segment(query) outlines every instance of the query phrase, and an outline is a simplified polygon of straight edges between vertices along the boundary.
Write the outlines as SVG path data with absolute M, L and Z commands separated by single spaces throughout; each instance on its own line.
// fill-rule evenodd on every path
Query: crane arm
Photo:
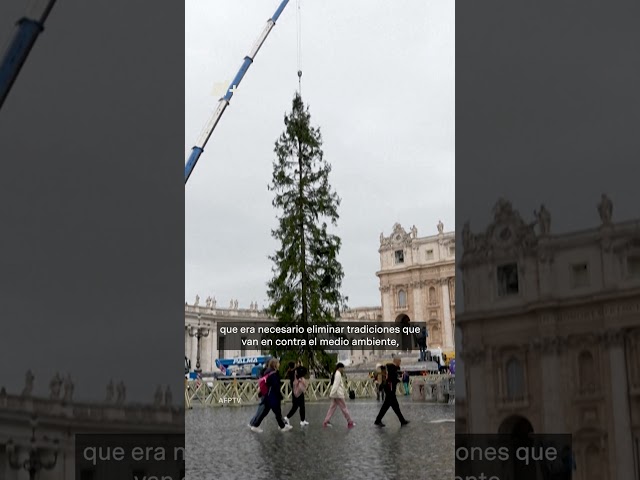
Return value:
M 226 93 L 219 101 L 217 107 L 210 119 L 207 123 L 193 148 L 185 166 L 185 184 L 186 184 L 203 150 L 223 114 L 229 104 L 232 97 L 247 71 L 270 32 L 289 1 L 290 0 L 283 0 L 274 14 L 267 22 L 263 30 L 247 56 L 246 55 L 241 66 L 235 77 L 229 86 Z
M 37 18 L 31 18 L 32 15 L 21 18 L 17 23 L 17 27 L 16 32 L 0 62 L 0 109 L 3 104 L 38 36 L 44 29 L 44 23 L 54 5 L 57 0 L 47 0 L 44 9 Z

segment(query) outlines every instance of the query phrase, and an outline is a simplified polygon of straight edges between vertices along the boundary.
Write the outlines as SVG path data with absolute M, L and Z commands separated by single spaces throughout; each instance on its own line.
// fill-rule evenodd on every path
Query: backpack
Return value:
M 299 397 L 305 393 L 307 387 L 306 383 L 303 378 L 296 378 L 294 381 L 294 385 L 293 394 L 295 397 Z
M 269 388 L 268 384 L 267 383 L 268 377 L 272 375 L 276 371 L 272 371 L 266 375 L 261 378 L 260 379 L 258 383 L 259 390 L 262 397 L 266 396 L 268 394 Z

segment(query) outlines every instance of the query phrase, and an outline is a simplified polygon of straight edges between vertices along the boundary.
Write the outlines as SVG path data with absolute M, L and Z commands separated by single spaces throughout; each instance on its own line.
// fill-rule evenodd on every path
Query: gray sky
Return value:
M 182 6 L 170 1 L 153 9 L 141 3 L 125 0 L 58 0 L 0 112 L 0 227 L 0 384 L 10 393 L 21 393 L 27 368 L 34 370 L 36 394 L 47 395 L 49 380 L 56 371 L 71 375 L 76 383 L 75 399 L 103 400 L 109 379 L 125 381 L 128 399 L 152 402 L 157 384 L 171 384 L 175 398 L 181 398 L 183 367 L 183 210 L 184 190 L 182 178 L 183 76 Z M 0 46 L 5 46 L 14 33 L 14 25 L 25 12 L 25 0 L 0 1 Z
M 510 200 L 526 221 L 534 221 L 533 212 L 542 202 L 550 212 L 552 234 L 599 226 L 597 206 L 603 191 L 612 198 L 614 222 L 639 218 L 637 173 L 640 139 L 637 129 L 640 106 L 640 57 L 636 54 L 640 33 L 637 28 L 640 5 L 629 4 L 619 10 L 593 4 L 587 8 L 579 1 L 520 4 L 491 1 L 471 2 L 457 12 L 456 21 L 461 34 L 456 49 L 458 118 L 456 132 L 460 140 L 456 154 L 456 219 L 458 231 L 468 219 L 473 232 L 483 232 L 492 220 L 492 207 L 501 195 Z M 462 289 L 458 287 L 459 297 L 455 307 L 462 309 Z
M 330 179 L 342 201 L 337 232 L 344 242 L 340 257 L 345 273 L 343 288 L 351 307 L 378 305 L 379 234 L 388 235 L 394 223 L 399 222 L 408 230 L 415 223 L 420 236 L 435 234 L 439 218 L 447 231 L 455 229 L 454 183 L 455 165 L 455 1 L 398 1 L 392 8 L 383 0 L 326 1 L 301 2 L 303 98 L 309 105 L 313 124 L 322 128 L 325 157 L 334 167 Z M 235 94 L 185 189 L 185 297 L 191 304 L 198 293 L 202 299 L 214 294 L 220 306 L 228 306 L 230 298 L 237 298 L 241 307 L 255 300 L 266 306 L 266 283 L 271 275 L 271 263 L 267 258 L 278 246 L 269 234 L 277 221 L 267 186 L 271 178 L 274 142 L 283 130 L 283 114 L 289 110 L 297 85 L 296 0 L 291 0 Z M 265 23 L 280 1 L 246 1 L 186 2 L 185 115 L 185 160 L 221 95 L 212 93 L 217 83 L 229 84 Z
M 500 197 L 508 198 L 526 221 L 533 221 L 533 211 L 543 203 L 550 212 L 552 234 L 597 227 L 600 222 L 596 207 L 603 191 L 612 198 L 614 222 L 639 218 L 637 172 L 640 141 L 637 129 L 640 106 L 640 59 L 638 55 L 640 6 L 636 3 L 619 4 L 615 9 L 609 5 L 569 0 L 565 2 L 509 2 L 486 0 L 482 2 L 469 2 L 455 13 L 459 33 L 456 49 L 458 120 L 456 126 L 459 142 L 456 153 L 456 220 L 458 232 L 469 219 L 473 233 L 483 232 L 492 220 L 492 207 Z M 459 313 L 463 310 L 461 277 L 458 273 L 456 307 Z M 464 397 L 464 382 L 458 382 L 457 398 Z M 461 337 L 457 336 L 457 350 L 461 344 Z M 457 252 L 462 252 L 459 236 Z

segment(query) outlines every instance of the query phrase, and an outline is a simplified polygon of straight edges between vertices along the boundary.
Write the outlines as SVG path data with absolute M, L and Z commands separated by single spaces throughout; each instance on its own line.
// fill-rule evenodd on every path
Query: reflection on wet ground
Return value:
M 186 449 L 187 479 L 192 480 L 343 480 L 404 480 L 448 480 L 454 478 L 454 453 L 455 405 L 415 403 L 400 397 L 402 412 L 411 423 L 403 428 L 391 410 L 384 416 L 385 428 L 374 427 L 373 422 L 381 405 L 374 400 L 348 401 L 348 406 L 356 424 L 354 429 L 348 430 L 344 419 L 338 409 L 331 420 L 335 427 L 323 429 L 321 425 L 329 405 L 325 402 L 307 404 L 307 419 L 309 426 L 300 428 L 298 413 L 292 420 L 293 430 L 284 433 L 279 430 L 272 413 L 262 423 L 263 433 L 253 433 L 247 426 L 257 407 L 194 408 L 186 413 Z M 289 403 L 283 406 L 284 413 L 288 412 Z

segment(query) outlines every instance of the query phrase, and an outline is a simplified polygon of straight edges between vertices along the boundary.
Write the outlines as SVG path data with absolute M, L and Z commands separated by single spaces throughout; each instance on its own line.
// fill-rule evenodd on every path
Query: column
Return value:
M 614 462 L 617 480 L 627 480 L 629 472 L 634 472 L 634 462 L 633 441 L 629 401 L 624 339 L 623 331 L 616 331 L 607 333 L 606 340 L 609 350 L 610 369 L 612 393 L 613 423 L 614 430 L 613 434 L 615 445 L 612 452 L 615 456 Z
M 209 329 L 209 336 L 200 338 L 201 356 L 200 361 L 203 372 L 212 372 L 212 364 L 211 341 L 212 333 L 209 324 L 205 324 L 204 326 Z
M 390 292 L 390 286 L 384 286 L 380 288 L 382 300 L 383 312 L 383 321 L 388 322 L 392 322 L 396 320 L 393 316 L 393 312 L 395 307 L 395 303 L 392 298 Z
M 543 408 L 542 407 L 543 421 L 543 431 L 538 433 L 558 434 L 567 433 L 564 416 L 562 415 L 561 410 L 565 402 L 562 396 L 562 388 L 559 377 L 561 373 L 562 363 L 559 357 L 560 347 L 560 340 L 556 338 L 546 338 L 539 349 L 533 349 L 538 350 L 540 357 L 540 362 L 542 386 L 541 396 Z M 530 365 L 535 366 L 535 362 L 530 362 Z M 528 391 L 530 394 L 535 392 Z
M 185 352 L 185 357 L 190 358 L 191 354 L 190 349 L 190 338 L 188 334 L 188 328 L 185 324 L 184 334 Z
M 411 321 L 420 322 L 426 322 L 426 314 L 423 310 L 423 297 L 422 282 L 416 281 L 411 284 L 412 288 L 412 294 L 414 303 L 414 307 L 413 309 L 415 318 L 411 318 Z
M 191 357 L 190 355 L 191 365 L 192 369 L 195 370 L 196 369 L 197 359 L 197 338 L 198 337 L 194 336 L 189 338 L 191 338 Z
M 486 391 L 488 378 L 485 374 L 485 365 L 486 357 L 484 351 L 479 349 L 473 349 L 464 355 L 465 367 L 469 372 L 466 376 L 468 388 L 466 394 L 468 417 L 468 433 L 494 433 L 489 428 L 489 418 L 487 410 L 487 393 Z
M 452 332 L 451 318 L 450 301 L 449 296 L 448 279 L 446 278 L 441 280 L 442 299 L 443 321 L 443 350 L 452 350 L 454 345 L 453 330 Z

